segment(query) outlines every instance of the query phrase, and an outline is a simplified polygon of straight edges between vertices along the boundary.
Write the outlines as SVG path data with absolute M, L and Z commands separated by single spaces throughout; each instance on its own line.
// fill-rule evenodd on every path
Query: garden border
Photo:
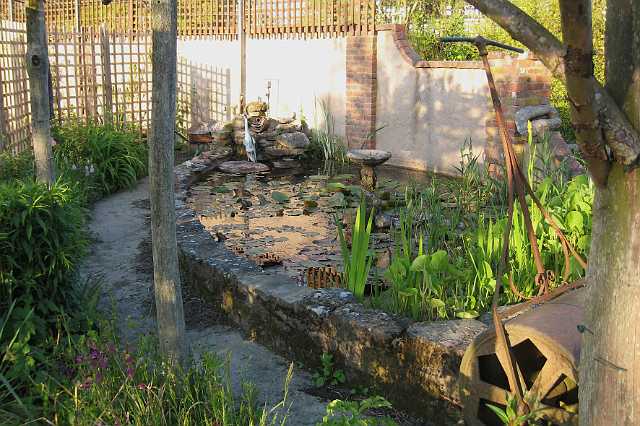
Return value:
M 193 288 L 215 308 L 223 311 L 249 338 L 292 360 L 303 363 L 308 368 L 318 368 L 322 352 L 333 354 L 336 367 L 344 371 L 350 384 L 374 385 L 398 408 L 427 419 L 436 418 L 438 424 L 454 424 L 460 419 L 458 381 L 459 367 L 464 352 L 473 339 L 488 327 L 482 321 L 461 319 L 429 322 L 418 322 L 365 307 L 356 301 L 350 292 L 340 289 L 314 289 L 299 286 L 294 280 L 262 269 L 247 259 L 236 255 L 211 236 L 200 222 L 196 213 L 185 204 L 190 187 L 228 157 L 229 150 L 221 149 L 202 154 L 174 168 L 178 245 L 183 283 Z

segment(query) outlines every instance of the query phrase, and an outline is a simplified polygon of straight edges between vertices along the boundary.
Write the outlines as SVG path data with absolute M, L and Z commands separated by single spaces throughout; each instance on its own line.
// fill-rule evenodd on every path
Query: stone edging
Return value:
M 453 424 L 460 419 L 457 379 L 461 360 L 467 345 L 488 326 L 478 320 L 455 320 L 431 322 L 417 322 L 368 308 L 357 302 L 349 291 L 338 289 L 316 290 L 300 286 L 288 277 L 264 271 L 247 259 L 234 254 L 220 242 L 216 242 L 200 222 L 196 213 L 185 204 L 190 186 L 228 157 L 228 152 L 205 153 L 175 168 L 175 184 L 178 245 L 183 282 L 193 288 L 216 309 L 220 309 L 252 339 L 292 360 L 298 361 L 311 368 L 317 367 L 321 353 L 327 352 L 333 355 L 337 368 L 343 369 L 350 383 L 376 386 L 396 407 L 425 418 L 438 419 L 438 424 Z

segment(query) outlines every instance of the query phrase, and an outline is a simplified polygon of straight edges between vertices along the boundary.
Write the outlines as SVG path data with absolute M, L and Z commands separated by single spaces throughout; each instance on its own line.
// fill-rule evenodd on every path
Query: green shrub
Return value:
M 7 151 L 3 152 L 0 152 L 0 182 L 8 181 L 16 179 L 22 180 L 34 177 L 34 160 L 32 151 L 28 150 L 15 155 Z
M 67 184 L 57 181 L 50 189 L 45 185 L 29 181 L 17 181 L 0 184 L 0 304 L 4 312 L 11 303 L 16 302 L 16 311 L 25 314 L 24 309 L 34 308 L 33 320 L 37 322 L 53 321 L 64 305 L 71 282 L 72 274 L 87 245 L 87 237 L 84 230 L 85 211 L 78 201 L 73 190 Z M 47 328 L 40 328 L 38 332 L 45 333 Z
M 76 174 L 75 179 L 80 179 L 84 176 L 88 177 L 90 188 L 104 194 L 109 194 L 121 189 L 130 187 L 147 172 L 147 149 L 138 131 L 124 126 L 102 125 L 91 123 L 73 123 L 53 128 L 53 134 L 58 143 L 54 149 L 54 156 L 61 169 L 65 170 L 69 174 Z

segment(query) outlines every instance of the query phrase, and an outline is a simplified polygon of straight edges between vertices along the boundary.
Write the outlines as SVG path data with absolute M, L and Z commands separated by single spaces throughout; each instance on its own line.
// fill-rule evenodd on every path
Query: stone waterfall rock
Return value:
M 290 133 L 283 133 L 277 137 L 275 143 L 275 147 L 281 150 L 295 152 L 297 156 L 300 151 L 305 149 L 310 143 L 309 139 L 304 133 L 300 132 L 294 132 Z

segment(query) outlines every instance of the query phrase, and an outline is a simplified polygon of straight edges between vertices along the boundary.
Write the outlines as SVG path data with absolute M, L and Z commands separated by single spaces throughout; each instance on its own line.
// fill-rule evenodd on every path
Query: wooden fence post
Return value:
M 81 28 L 81 13 L 80 0 L 74 0 L 74 19 L 75 17 L 74 24 L 74 29 L 76 32 L 80 32 Z
M 15 22 L 14 7 L 14 0 L 9 0 L 8 3 L 8 12 L 9 20 L 13 22 L 14 20 Z
M 103 119 L 105 123 L 112 124 L 113 106 L 113 94 L 112 89 L 111 68 L 110 47 L 108 31 L 106 25 L 102 22 L 100 29 L 101 57 L 103 94 L 104 98 L 103 109 Z
M 238 37 L 240 44 L 240 103 L 239 105 L 240 109 L 239 113 L 242 114 L 244 111 L 244 107 L 246 103 L 246 33 L 244 27 L 244 0 L 237 0 L 237 21 Z

